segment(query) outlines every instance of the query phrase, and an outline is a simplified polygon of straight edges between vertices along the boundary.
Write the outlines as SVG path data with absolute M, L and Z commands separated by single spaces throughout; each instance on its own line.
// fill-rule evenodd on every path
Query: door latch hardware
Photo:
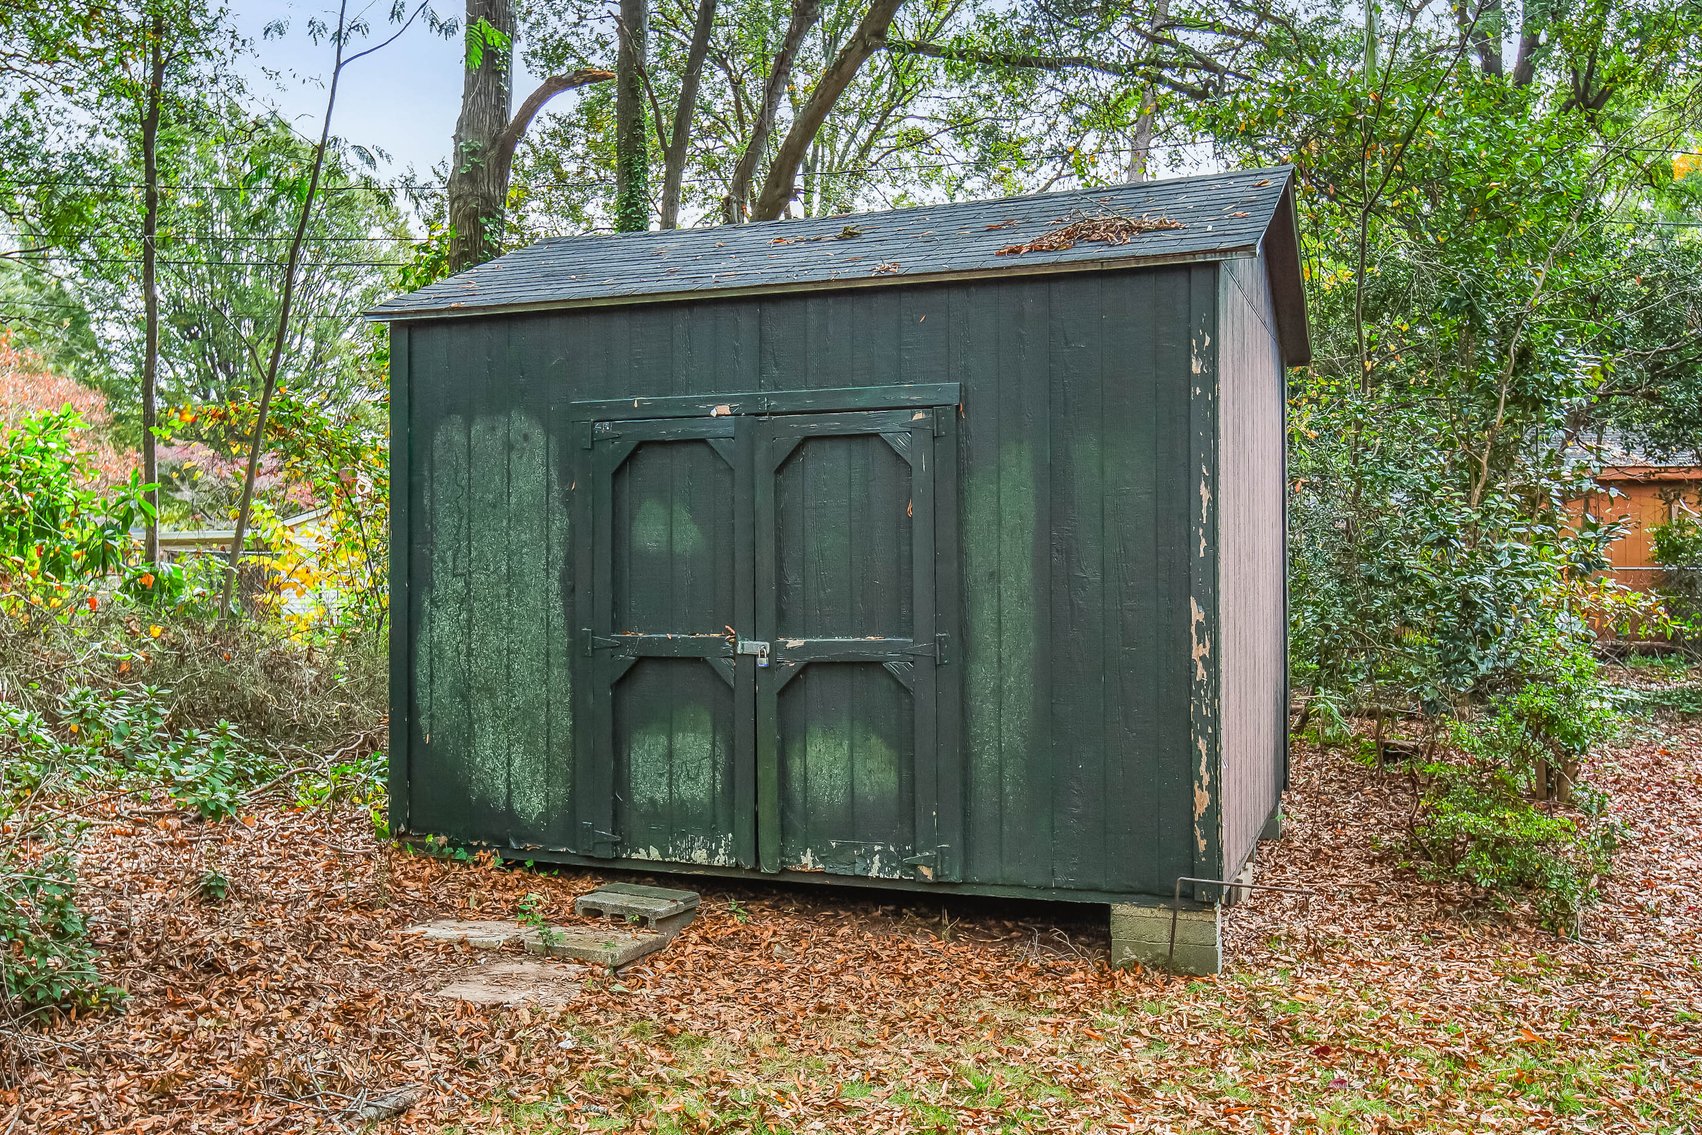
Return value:
M 755 655 L 758 668 L 767 668 L 770 663 L 770 643 L 766 641 L 739 639 L 736 645 L 736 653 L 742 655 Z

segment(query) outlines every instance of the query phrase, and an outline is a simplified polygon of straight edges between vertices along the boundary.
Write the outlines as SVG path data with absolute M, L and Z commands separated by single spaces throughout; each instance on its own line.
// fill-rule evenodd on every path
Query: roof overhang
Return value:
M 1277 326 L 1276 331 L 1284 364 L 1290 368 L 1310 364 L 1312 356 L 1295 200 L 1295 180 L 1291 173 L 1265 236 L 1264 249 Z
M 362 313 L 367 321 L 386 323 L 415 323 L 486 316 L 524 314 L 663 303 L 694 302 L 857 289 L 1071 274 L 1255 258 L 1259 250 L 1254 246 L 1163 256 L 1135 256 L 1051 263 L 1011 264 L 992 268 L 889 276 L 846 277 L 813 281 L 767 283 L 753 286 L 647 293 L 637 296 L 595 296 L 502 305 L 454 305 L 423 312 L 397 312 L 375 309 Z M 1304 333 L 1304 312 L 1300 321 Z
M 828 292 L 875 287 L 905 287 L 1133 270 L 1261 257 L 1265 260 L 1280 356 L 1287 367 L 1308 364 L 1311 354 L 1292 167 L 1275 167 L 1017 197 L 736 226 L 558 238 L 538 242 L 386 302 L 364 314 L 375 321 L 405 324 L 494 316 Z M 1096 208 L 1175 221 L 1122 244 L 1101 243 L 1090 237 L 1058 248 L 1029 247 L 1071 217 Z

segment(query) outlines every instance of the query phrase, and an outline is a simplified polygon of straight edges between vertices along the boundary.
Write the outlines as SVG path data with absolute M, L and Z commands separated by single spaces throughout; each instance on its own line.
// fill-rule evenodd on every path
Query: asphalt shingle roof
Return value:
M 781 291 L 801 287 L 847 287 L 1041 271 L 1063 271 L 1216 258 L 1256 250 L 1277 213 L 1292 170 L 1282 167 L 994 200 L 734 226 L 546 239 L 382 304 L 368 314 L 377 319 L 437 318 L 490 312 L 683 299 L 725 293 Z M 1143 232 L 1121 245 L 1086 241 L 1066 250 L 999 254 L 1084 217 L 1104 215 L 1173 219 L 1182 227 Z

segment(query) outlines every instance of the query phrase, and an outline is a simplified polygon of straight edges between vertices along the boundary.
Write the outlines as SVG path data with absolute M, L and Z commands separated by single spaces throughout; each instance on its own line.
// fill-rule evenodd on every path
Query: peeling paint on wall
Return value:
M 1217 414 L 1220 378 L 1209 322 L 1196 324 L 1189 340 L 1190 367 L 1194 380 L 1193 404 L 1190 409 L 1192 462 L 1199 501 L 1193 521 L 1196 555 L 1190 572 L 1189 621 L 1190 656 L 1193 664 L 1190 699 L 1190 724 L 1197 764 L 1193 773 L 1192 818 L 1196 875 L 1215 876 L 1221 868 L 1220 850 L 1219 764 L 1221 760 L 1219 660 L 1214 657 L 1219 614 L 1218 511 L 1216 473 L 1221 458 Z M 1209 319 L 1204 308 L 1195 308 L 1196 320 Z M 1218 282 L 1215 272 L 1210 277 L 1214 292 Z
M 730 833 L 714 836 L 693 836 L 677 833 L 674 840 L 665 848 L 653 846 L 623 848 L 623 854 L 632 859 L 703 865 L 737 866 L 733 837 Z
M 1211 641 L 1205 626 L 1205 613 L 1195 596 L 1190 596 L 1190 653 L 1195 666 L 1195 682 L 1205 683 L 1209 679 L 1208 667 L 1211 651 Z
M 442 421 L 433 435 L 431 474 L 425 486 L 425 508 L 433 533 L 430 585 L 422 596 L 415 678 L 425 744 L 451 754 L 465 771 L 467 793 L 483 805 L 508 811 L 528 826 L 548 820 L 553 802 L 565 798 L 570 762 L 552 751 L 546 722 L 555 719 L 555 734 L 565 755 L 571 701 L 567 667 L 551 664 L 551 627 L 559 634 L 567 621 L 561 586 L 566 543 L 546 520 L 553 508 L 566 513 L 543 427 L 521 409 L 507 415 L 482 415 L 469 423 L 457 414 Z
M 1192 375 L 1199 376 L 1206 371 L 1210 359 L 1211 337 L 1209 331 L 1199 330 L 1191 341 L 1191 354 L 1190 361 Z

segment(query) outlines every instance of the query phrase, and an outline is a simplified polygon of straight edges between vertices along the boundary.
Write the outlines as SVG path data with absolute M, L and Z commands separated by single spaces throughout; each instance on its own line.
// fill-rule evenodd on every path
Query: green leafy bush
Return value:
M 253 752 L 229 722 L 220 722 L 209 731 L 191 730 L 135 757 L 135 770 L 147 780 L 162 785 L 174 801 L 192 809 L 205 819 L 222 820 L 234 817 L 240 810 L 244 793 L 260 784 L 274 769 L 271 763 Z
M 1429 858 L 1419 871 L 1426 879 L 1456 878 L 1497 894 L 1527 893 L 1544 925 L 1563 933 L 1573 927 L 1582 908 L 1596 897 L 1598 877 L 1608 871 L 1619 827 L 1603 816 L 1583 820 L 1541 808 L 1522 791 L 1517 777 L 1505 768 L 1469 763 L 1434 762 L 1423 769 L 1426 782 L 1414 834 L 1416 847 Z
M 115 1004 L 123 998 L 122 991 L 104 982 L 97 968 L 98 952 L 89 939 L 86 923 L 75 901 L 75 870 L 71 855 L 52 841 L 53 833 L 39 829 L 33 834 L 49 838 L 0 844 L 0 978 L 6 1001 L 27 1011 L 49 1008 L 97 1008 Z M 33 859 L 23 848 L 47 844 Z
M 1566 657 L 1547 680 L 1528 684 L 1493 701 L 1480 718 L 1451 723 L 1451 751 L 1421 768 L 1422 788 L 1413 833 L 1414 848 L 1426 859 L 1420 873 L 1429 878 L 1457 878 L 1499 895 L 1526 894 L 1544 924 L 1562 933 L 1574 926 L 1581 909 L 1597 895 L 1597 879 L 1609 869 L 1620 826 L 1605 814 L 1605 797 L 1579 781 L 1579 768 L 1590 750 L 1609 736 L 1617 717 L 1597 681 L 1594 661 L 1580 653 Z
M 130 527 L 151 510 L 138 475 L 104 495 L 89 487 L 94 477 L 88 453 L 80 444 L 79 433 L 87 424 L 74 410 L 68 409 L 27 417 L 15 426 L 0 426 L 0 585 L 0 599 L 13 608 L 20 603 L 36 603 L 58 611 L 69 603 L 69 584 L 118 572 L 131 545 Z
M 1692 516 L 1681 514 L 1651 530 L 1653 560 L 1662 567 L 1660 589 L 1669 611 L 1677 621 L 1686 624 L 1691 636 L 1702 634 L 1702 523 Z
M 167 727 L 167 710 L 173 698 L 171 691 L 152 686 L 103 690 L 79 685 L 66 692 L 52 721 L 35 711 L 0 703 L 0 721 L 9 726 L 7 736 L 0 738 L 0 756 L 7 761 L 9 781 L 18 789 L 32 791 L 47 785 L 57 790 L 95 781 L 135 788 L 162 788 L 170 798 L 208 819 L 228 819 L 238 812 L 243 794 L 275 772 L 275 762 L 257 753 L 227 720 L 206 729 L 191 728 L 174 734 Z

